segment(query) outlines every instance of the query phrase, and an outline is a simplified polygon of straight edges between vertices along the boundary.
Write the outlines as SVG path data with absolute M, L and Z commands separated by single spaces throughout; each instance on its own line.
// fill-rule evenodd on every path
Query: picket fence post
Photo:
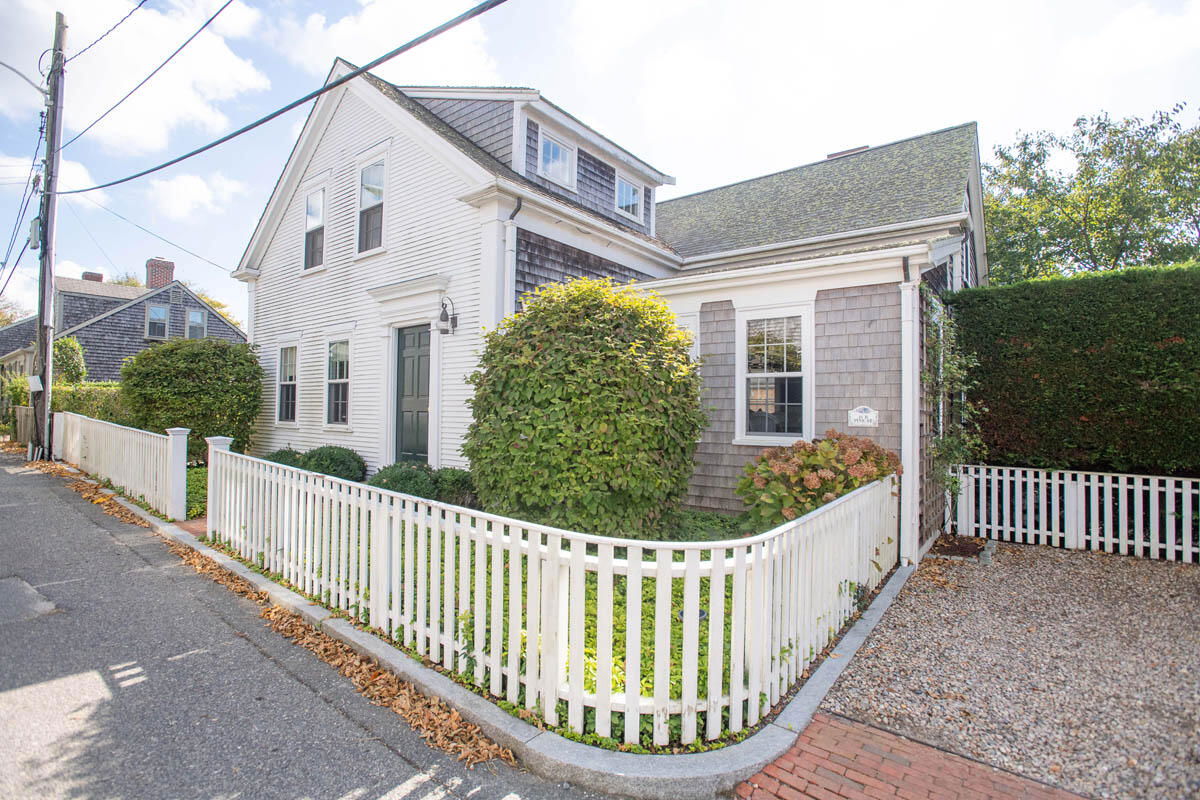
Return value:
M 1081 549 L 1085 538 L 1086 516 L 1081 476 L 1069 473 L 1061 473 L 1064 477 L 1064 519 L 1065 525 L 1063 547 L 1067 549 Z
M 186 519 L 187 451 L 189 428 L 176 427 L 165 429 L 168 437 L 166 473 L 167 491 L 167 502 L 166 515 L 171 519 L 177 521 Z
M 54 412 L 52 415 L 52 442 L 51 451 L 49 459 L 53 460 L 57 459 L 61 460 L 64 449 L 64 431 L 65 425 L 64 416 L 64 412 Z
M 207 519 L 206 532 L 209 542 L 214 541 L 214 525 L 218 514 L 222 512 L 219 506 L 219 492 L 216 484 L 218 471 L 214 469 L 215 453 L 219 451 L 229 451 L 233 438 L 224 436 L 205 437 L 208 448 L 207 462 L 208 467 L 207 492 Z

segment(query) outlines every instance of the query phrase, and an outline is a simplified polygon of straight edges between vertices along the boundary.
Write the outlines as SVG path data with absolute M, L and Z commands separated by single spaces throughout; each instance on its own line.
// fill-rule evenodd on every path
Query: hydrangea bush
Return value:
M 762 530 L 794 519 L 886 475 L 900 472 L 900 457 L 867 438 L 848 435 L 830 429 L 823 439 L 813 442 L 799 441 L 790 446 L 765 449 L 759 458 L 746 465 L 745 474 L 735 490 L 748 506 L 748 515 L 754 528 Z

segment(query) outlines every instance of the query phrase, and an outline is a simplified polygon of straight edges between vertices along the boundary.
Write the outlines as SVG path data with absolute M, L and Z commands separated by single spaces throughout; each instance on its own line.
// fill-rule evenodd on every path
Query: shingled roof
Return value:
M 98 281 L 93 281 L 57 276 L 55 280 L 55 287 L 58 291 L 112 298 L 122 300 L 130 300 L 141 296 L 149 291 L 145 286 L 134 286 Z
M 772 244 L 956 213 L 963 209 L 964 193 L 977 156 L 977 127 L 973 122 L 733 184 L 657 203 L 657 235 L 685 257 Z

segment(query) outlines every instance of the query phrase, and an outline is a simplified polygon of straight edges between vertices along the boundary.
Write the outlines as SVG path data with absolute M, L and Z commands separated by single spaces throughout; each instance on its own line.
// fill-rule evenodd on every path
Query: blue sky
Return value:
M 977 3 L 945 2 L 822 4 L 761 0 L 751 3 L 696 0 L 512 0 L 484 17 L 392 62 L 379 72 L 400 84 L 529 85 L 679 181 L 664 196 L 687 193 L 820 159 L 829 152 L 885 142 L 970 120 L 978 120 L 985 155 L 1023 130 L 1065 130 L 1077 116 L 1103 109 L 1115 115 L 1143 115 L 1187 100 L 1189 121 L 1196 119 L 1200 65 L 1200 0 L 1147 3 L 1075 0 Z M 123 107 L 63 152 L 65 189 L 124 176 L 208 141 L 318 86 L 336 54 L 360 64 L 470 6 L 470 0 L 340 0 L 238 0 L 178 58 Z M 227 268 L 236 265 L 301 125 L 306 109 L 300 109 L 240 139 L 154 176 L 91 195 L 94 199 Z M 67 68 L 66 136 L 71 137 L 151 70 L 220 5 L 221 0 L 151 0 L 124 25 Z M 59 274 L 75 277 L 83 270 L 142 273 L 147 257 L 164 256 L 177 262 L 177 275 L 211 292 L 245 320 L 245 289 L 226 273 L 149 236 L 77 196 L 61 206 L 58 242 Z M 132 0 L 7 0 L 0 11 L 0 58 L 36 77 L 38 56 L 50 43 L 55 9 L 65 12 L 70 27 L 67 52 L 74 53 L 127 12 Z M 32 150 L 40 101 L 33 90 L 5 71 L 0 76 L 0 222 L 8 232 L 12 219 Z M 5 296 L 33 308 L 36 262 L 27 254 Z

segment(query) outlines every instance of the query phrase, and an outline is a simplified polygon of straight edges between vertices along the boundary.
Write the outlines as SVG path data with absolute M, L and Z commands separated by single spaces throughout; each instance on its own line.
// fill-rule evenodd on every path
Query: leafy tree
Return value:
M 55 383 L 78 384 L 86 380 L 87 372 L 82 346 L 76 338 L 72 337 L 55 339 L 53 350 L 53 379 Z
M 220 435 L 235 437 L 233 448 L 243 451 L 248 444 L 261 404 L 263 373 L 252 347 L 216 339 L 178 339 L 155 345 L 137 354 L 122 366 L 121 394 L 137 428 L 160 431 L 175 426 L 190 428 L 189 458 L 202 461 L 206 455 L 205 437 Z
M 133 273 L 127 272 L 108 280 L 110 284 L 129 286 L 144 287 L 144 282 L 139 276 Z
M 29 315 L 26 309 L 21 306 L 16 302 L 7 298 L 0 298 L 0 327 L 4 327 L 13 323 Z
M 470 460 L 478 496 L 484 508 L 543 523 L 601 534 L 658 535 L 685 492 L 694 466 L 693 453 L 705 420 L 699 397 L 701 381 L 696 363 L 689 357 L 690 334 L 680 329 L 664 301 L 617 288 L 611 281 L 583 279 L 541 287 L 518 313 L 487 334 L 479 369 L 468 380 L 476 389 L 472 400 L 473 420 L 462 451 Z
M 1007 283 L 1042 276 L 1114 269 L 1125 266 L 1186 260 L 1200 255 L 1200 127 L 1185 128 L 1181 122 L 1183 105 L 1156 114 L 1146 121 L 1136 117 L 1114 120 L 1106 113 L 1078 119 L 1067 137 L 1047 132 L 1023 133 L 1012 146 L 995 148 L 996 163 L 985 167 L 987 189 L 985 199 L 989 267 L 993 283 Z

